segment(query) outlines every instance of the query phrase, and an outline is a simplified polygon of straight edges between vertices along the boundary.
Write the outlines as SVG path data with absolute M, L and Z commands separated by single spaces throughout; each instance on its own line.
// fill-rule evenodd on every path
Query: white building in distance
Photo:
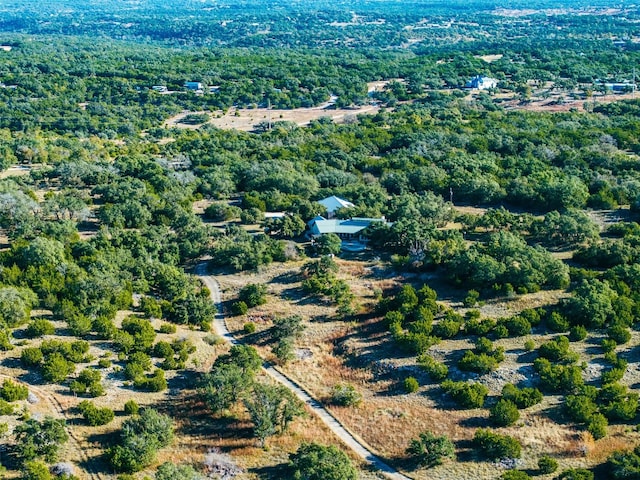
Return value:
M 478 76 L 473 77 L 470 81 L 466 83 L 465 88 L 477 89 L 480 90 L 496 88 L 499 80 L 481 75 L 476 75 Z

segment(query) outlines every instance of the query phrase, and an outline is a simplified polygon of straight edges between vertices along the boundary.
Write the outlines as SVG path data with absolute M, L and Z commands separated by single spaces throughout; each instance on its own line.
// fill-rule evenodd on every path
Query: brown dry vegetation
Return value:
M 357 108 L 341 109 L 317 107 L 290 109 L 286 110 L 271 110 L 266 108 L 244 109 L 232 108 L 225 112 L 219 111 L 214 112 L 211 119 L 207 123 L 222 129 L 232 129 L 244 131 L 255 131 L 259 123 L 270 121 L 274 123 L 280 121 L 289 121 L 301 126 L 308 125 L 311 121 L 324 117 L 330 118 L 337 123 L 342 123 L 359 114 L 376 114 L 381 107 L 372 105 L 367 105 Z M 175 127 L 183 129 L 196 129 L 203 125 L 190 125 L 179 122 L 189 114 L 206 112 L 195 112 L 185 111 L 172 117 L 165 122 L 165 127 Z
M 155 341 L 186 337 L 198 348 L 190 358 L 186 370 L 165 373 L 170 387 L 166 392 L 153 393 L 136 391 L 117 373 L 119 368 L 117 359 L 108 342 L 92 340 L 90 350 L 91 362 L 77 365 L 76 373 L 88 366 L 95 366 L 100 358 L 110 358 L 114 364 L 106 369 L 101 369 L 106 395 L 90 400 L 100 407 L 108 407 L 116 411 L 116 418 L 109 425 L 98 427 L 87 427 L 76 409 L 78 403 L 83 400 L 70 393 L 68 387 L 52 384 L 40 384 L 37 375 L 23 369 L 19 361 L 21 349 L 39 345 L 43 339 L 25 340 L 20 347 L 4 353 L 0 369 L 0 380 L 12 378 L 25 383 L 38 399 L 37 403 L 20 402 L 16 411 L 38 418 L 48 415 L 66 419 L 71 440 L 61 448 L 59 459 L 77 465 L 76 473 L 81 478 L 110 478 L 110 468 L 102 456 L 104 443 L 113 439 L 122 423 L 127 418 L 123 413 L 124 403 L 133 398 L 141 407 L 150 406 L 168 414 L 176 421 L 176 438 L 171 446 L 160 451 L 156 463 L 138 476 L 149 475 L 157 465 L 165 461 L 202 465 L 206 453 L 212 448 L 231 454 L 235 462 L 246 471 L 238 480 L 264 478 L 266 474 L 278 479 L 278 466 L 287 462 L 289 454 L 295 451 L 302 442 L 318 441 L 329 444 L 341 443 L 318 418 L 310 414 L 294 423 L 290 432 L 285 435 L 271 438 L 267 443 L 268 450 L 259 448 L 253 436 L 250 422 L 246 413 L 239 407 L 224 417 L 214 417 L 198 397 L 196 383 L 199 372 L 207 371 L 217 356 L 229 350 L 227 345 L 212 345 L 204 341 L 207 333 L 179 326 L 175 334 L 158 334 Z M 54 321 L 57 335 L 43 337 L 47 339 L 73 340 L 64 334 L 65 322 Z M 1 417 L 0 421 L 8 423 L 11 431 L 19 421 L 15 415 Z M 362 470 L 362 479 L 379 479 L 377 474 Z M 36 311 L 33 316 L 51 319 L 51 311 Z M 118 312 L 117 324 L 133 312 Z M 163 322 L 152 320 L 156 331 Z
M 225 301 L 232 302 L 240 287 L 248 283 L 268 284 L 268 304 L 250 310 L 246 316 L 228 318 L 228 327 L 241 338 L 244 322 L 253 321 L 258 331 L 244 339 L 255 343 L 263 356 L 271 358 L 267 332 L 276 316 L 299 314 L 305 321 L 306 329 L 296 345 L 300 357 L 283 367 L 286 373 L 320 400 L 328 402 L 332 386 L 340 382 L 353 383 L 363 396 L 362 405 L 356 408 L 328 406 L 331 412 L 354 434 L 401 469 L 404 452 L 410 439 L 425 430 L 447 435 L 456 443 L 459 461 L 431 469 L 411 472 L 411 476 L 420 479 L 490 479 L 500 476 L 501 469 L 493 463 L 478 461 L 469 442 L 477 428 L 489 426 L 487 409 L 467 410 L 457 409 L 437 385 L 432 384 L 415 364 L 415 357 L 405 357 L 397 351 L 380 319 L 372 313 L 375 303 L 374 288 L 389 293 L 406 281 L 421 285 L 426 282 L 439 293 L 443 303 L 465 313 L 460 301 L 466 292 L 454 289 L 433 275 L 415 275 L 397 276 L 382 267 L 379 260 L 351 261 L 338 259 L 340 277 L 347 281 L 358 298 L 359 310 L 353 321 L 342 321 L 336 315 L 334 307 L 325 301 L 305 298 L 300 286 L 300 268 L 304 262 L 275 265 L 258 273 L 219 275 Z M 521 419 L 515 426 L 498 430 L 520 439 L 524 447 L 520 467 L 535 470 L 540 454 L 556 455 L 562 468 L 589 466 L 602 462 L 612 451 L 639 439 L 636 432 L 628 433 L 621 427 L 611 427 L 611 434 L 599 441 L 559 419 L 561 396 L 546 396 L 542 404 L 521 412 Z M 505 383 L 534 383 L 534 374 L 531 364 L 536 355 L 524 351 L 524 342 L 532 337 L 538 345 L 555 335 L 531 336 L 499 340 L 495 343 L 505 348 L 506 357 L 497 370 L 476 379 L 490 388 L 490 396 L 497 397 Z M 555 303 L 567 293 L 560 291 L 542 291 L 537 293 L 490 301 L 479 308 L 483 316 L 496 317 L 515 314 L 524 309 Z M 455 361 L 472 344 L 466 339 L 445 340 L 430 350 L 436 358 L 448 360 L 453 379 L 474 378 L 455 369 Z M 598 378 L 602 367 L 592 361 L 603 354 L 593 345 L 600 340 L 591 336 L 586 341 L 571 344 L 588 366 L 584 373 L 587 379 Z M 405 395 L 400 382 L 409 375 L 417 377 L 422 385 L 417 393 Z M 638 365 L 631 360 L 625 383 L 634 384 L 640 380 Z M 635 331 L 631 346 L 640 343 L 640 335 Z

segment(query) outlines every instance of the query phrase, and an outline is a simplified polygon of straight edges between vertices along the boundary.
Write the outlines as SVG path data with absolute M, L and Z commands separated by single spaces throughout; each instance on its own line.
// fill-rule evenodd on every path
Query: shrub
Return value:
M 224 204 L 220 203 L 213 203 L 204 210 L 204 214 L 205 218 L 218 222 L 227 221 L 240 216 L 241 210 L 237 207 Z
M 266 295 L 267 289 L 266 285 L 260 284 L 248 284 L 241 288 L 238 295 L 239 300 L 244 302 L 247 307 L 251 308 L 260 305 L 265 304 L 267 300 Z
M 501 325 L 496 325 L 494 329 L 493 328 L 493 333 L 496 338 L 506 338 L 509 336 L 509 332 L 505 325 L 499 324 Z
M 601 342 L 601 346 L 603 350 L 604 353 L 608 353 L 612 352 L 616 349 L 617 345 L 617 341 L 610 339 L 603 339 Z
M 97 397 L 101 396 L 105 394 L 105 392 L 104 388 L 100 382 L 95 382 L 91 384 L 90 384 L 88 388 L 88 393 L 90 397 Z
M 111 319 L 107 317 L 98 317 L 92 321 L 92 328 L 100 339 L 107 340 L 111 339 L 115 336 L 117 329 L 115 325 Z
M 492 319 L 488 318 L 480 319 L 469 319 L 465 321 L 464 328 L 465 332 L 470 335 L 486 335 L 493 330 L 496 326 L 496 322 Z
M 261 219 L 265 217 L 262 211 L 258 208 L 252 207 L 253 208 L 243 209 L 240 215 L 241 223 L 246 225 L 259 223 Z
M 110 367 L 112 364 L 111 360 L 107 359 L 108 358 L 103 358 L 98 361 L 98 367 L 101 368 L 105 369 Z
M 326 233 L 328 234 L 323 234 L 315 240 L 315 247 L 317 252 L 321 255 L 338 255 L 341 250 L 341 246 L 342 242 L 339 236 L 334 233 Z
M 640 446 L 636 446 L 634 450 L 626 451 L 616 451 L 609 457 L 606 465 L 612 479 L 617 480 L 621 480 L 634 479 L 640 477 Z
M 205 478 L 196 471 L 192 466 L 187 464 L 177 465 L 172 462 L 165 462 L 158 467 L 155 476 L 155 480 L 202 480 Z
M 5 379 L 0 390 L 0 397 L 8 402 L 12 402 L 27 399 L 28 395 L 28 387 L 16 383 L 9 379 Z
M 159 392 L 167 389 L 167 383 L 163 369 L 156 369 L 150 376 L 146 376 L 138 377 L 134 380 L 134 386 L 137 388 L 152 392 Z
M 124 405 L 124 413 L 128 415 L 137 415 L 139 411 L 139 407 L 137 403 L 133 400 L 128 400 Z
M 362 402 L 362 398 L 361 394 L 357 391 L 353 385 L 346 383 L 339 383 L 333 387 L 331 396 L 331 400 L 333 404 L 343 406 L 358 406 Z
M 501 399 L 490 409 L 490 419 L 495 425 L 503 427 L 513 425 L 518 420 L 520 416 L 518 408 L 515 403 L 505 399 Z
M 477 383 L 457 382 L 450 380 L 445 380 L 441 385 L 444 390 L 463 408 L 481 408 L 484 404 L 485 399 L 488 393 L 488 389 L 483 385 Z
M 562 473 L 555 477 L 558 480 L 594 480 L 594 475 L 591 471 L 581 468 L 575 469 L 568 469 L 563 471 Z
M 552 473 L 556 471 L 558 467 L 558 463 L 557 460 L 547 455 L 542 455 L 538 460 L 538 469 L 540 474 L 544 475 Z
M 577 354 L 569 350 L 570 343 L 568 338 L 564 336 L 560 336 L 554 340 L 552 340 L 541 345 L 538 350 L 540 357 L 545 358 L 553 362 L 574 363 L 578 358 Z
M 255 323 L 251 322 L 248 322 L 243 325 L 243 330 L 245 334 L 252 334 L 256 332 L 256 327 Z
M 525 318 L 521 316 L 514 316 L 509 318 L 508 318 L 501 322 L 505 326 L 509 332 L 510 336 L 522 336 L 526 335 L 530 333 L 532 327 L 529 321 Z
M 14 410 L 14 405 L 13 405 L 5 400 L 4 399 L 0 399 L 0 415 L 9 415 L 13 414 Z
M 130 473 L 138 471 L 153 463 L 158 449 L 168 445 L 173 440 L 173 423 L 169 417 L 151 409 L 144 409 L 139 416 L 131 417 L 124 422 L 121 430 L 119 442 L 108 450 L 107 455 L 112 466 L 116 471 Z
M 114 339 L 117 347 L 121 350 L 127 353 L 134 351 L 148 351 L 152 346 L 156 336 L 156 332 L 151 324 L 148 320 L 132 316 L 123 319 L 121 330 L 117 331 Z
M 104 425 L 112 421 L 114 417 L 114 411 L 106 407 L 102 408 L 98 408 L 92 403 L 84 399 L 78 406 L 78 408 L 87 422 L 91 426 L 97 426 Z
M 54 383 L 59 383 L 66 379 L 75 369 L 74 363 L 65 359 L 63 355 L 57 352 L 54 352 L 45 359 L 42 365 L 41 372 L 44 379 L 49 382 Z
M 627 386 L 615 383 L 604 385 L 597 395 L 596 400 L 601 412 L 610 420 L 617 420 L 628 421 L 635 418 L 638 407 L 638 394 L 634 392 L 629 392 Z
M 580 368 L 574 365 L 552 365 L 549 360 L 543 358 L 539 358 L 534 361 L 534 367 L 540 377 L 540 385 L 543 390 L 554 392 L 574 392 L 578 391 L 584 386 L 584 382 Z
M 455 448 L 453 442 L 445 436 L 437 436 L 429 431 L 421 432 L 418 438 L 411 440 L 407 449 L 407 453 L 414 460 L 416 464 L 428 468 L 442 464 L 444 459 L 455 459 Z
M 275 356 L 279 364 L 283 365 L 295 358 L 294 351 L 294 338 L 289 336 L 280 338 L 272 348 L 272 352 Z
M 44 356 L 40 348 L 32 347 L 28 347 L 23 349 L 21 353 L 21 362 L 24 367 L 28 368 L 32 367 L 39 366 L 43 360 Z
M 588 333 L 586 328 L 584 326 L 578 325 L 577 326 L 573 326 L 570 330 L 569 335 L 569 339 L 574 342 L 584 340 L 587 336 Z
M 68 316 L 66 320 L 67 326 L 72 334 L 73 335 L 79 337 L 83 337 L 87 335 L 91 332 L 92 326 L 92 322 L 90 318 L 77 312 L 69 316 Z
M 166 334 L 171 334 L 176 333 L 177 329 L 178 328 L 174 325 L 169 323 L 164 323 L 160 326 L 159 331 L 159 333 Z
M 417 360 L 418 364 L 429 376 L 433 381 L 437 382 L 441 382 L 447 377 L 448 373 L 448 367 L 443 363 L 439 362 L 429 355 L 425 354 L 419 356 Z
M 60 419 L 54 419 L 51 417 L 46 417 L 41 422 L 33 418 L 28 419 L 23 423 L 17 426 L 14 430 L 16 440 L 15 445 L 15 449 L 16 457 L 21 461 L 27 461 L 42 457 L 48 462 L 54 462 L 57 456 L 58 451 L 61 445 L 68 441 L 68 435 L 65 429 L 65 421 Z
M 589 422 L 597 411 L 597 407 L 592 398 L 586 395 L 581 394 L 581 395 L 568 395 L 564 404 L 564 409 L 568 416 L 573 420 L 580 423 L 584 423 Z
M 503 398 L 512 402 L 520 409 L 528 408 L 539 403 L 543 397 L 542 393 L 536 388 L 526 387 L 521 389 L 511 384 L 505 384 L 502 390 L 502 394 Z
M 143 352 L 133 352 L 128 356 L 124 371 L 125 378 L 129 380 L 134 380 L 143 375 L 146 370 L 150 370 L 152 367 L 152 362 L 150 356 Z
M 153 356 L 157 358 L 166 358 L 173 357 L 175 352 L 170 343 L 166 341 L 159 341 L 154 345 L 153 350 Z
M 445 339 L 454 337 L 460 330 L 462 322 L 448 319 L 444 319 L 438 323 L 433 326 L 433 332 L 435 336 Z
M 55 331 L 54 325 L 49 321 L 45 319 L 37 319 L 30 322 L 25 330 L 25 335 L 29 338 L 33 338 L 40 337 L 46 335 L 53 335 Z
M 145 295 L 140 298 L 140 309 L 144 314 L 146 318 L 162 318 L 162 302 L 155 298 Z
M 419 383 L 416 378 L 412 377 L 408 377 L 403 381 L 405 391 L 408 393 L 413 393 L 419 390 Z
M 231 308 L 233 315 L 239 316 L 244 315 L 248 312 L 248 308 L 247 304 L 243 301 L 237 301 L 232 304 Z
M 419 355 L 425 352 L 434 345 L 438 344 L 441 340 L 437 337 L 423 334 L 424 333 L 410 333 L 406 334 L 402 333 L 397 333 L 394 336 L 398 344 L 401 349 L 412 354 Z
M 546 323 L 549 329 L 556 332 L 565 332 L 569 330 L 570 324 L 568 320 L 564 316 L 557 312 L 551 312 L 547 318 Z
M 91 368 L 87 368 L 80 372 L 80 373 L 75 380 L 71 382 L 70 389 L 73 393 L 80 394 L 84 394 L 88 392 L 92 397 L 104 395 L 104 389 L 101 384 L 101 375 L 98 370 Z
M 527 340 L 526 340 L 524 344 L 524 349 L 529 352 L 534 350 L 536 346 L 535 341 L 531 339 Z
M 599 413 L 597 413 L 591 416 L 587 429 L 596 440 L 605 437 L 607 433 L 608 420 L 605 416 Z
M 520 312 L 519 316 L 525 318 L 533 326 L 538 326 L 542 319 L 542 315 L 544 314 L 544 310 L 540 309 L 535 309 L 529 308 L 531 309 L 526 309 Z
M 602 372 L 601 376 L 602 384 L 604 385 L 617 382 L 621 380 L 625 373 L 627 367 L 619 368 L 621 367 L 616 367 Z
M 470 371 L 482 374 L 485 374 L 496 369 L 498 365 L 498 361 L 493 357 L 484 353 L 477 354 L 468 349 L 458 363 L 458 369 L 465 371 Z
M 53 480 L 53 476 L 50 472 L 46 464 L 38 461 L 30 461 L 25 463 L 22 473 L 21 480 Z
M 203 341 L 209 345 L 213 346 L 225 344 L 225 339 L 220 336 L 212 334 L 208 334 L 204 337 Z
M 474 436 L 473 442 L 478 448 L 484 457 L 491 460 L 497 460 L 507 458 L 519 458 L 521 454 L 521 445 L 517 440 L 509 436 L 497 434 L 492 432 L 488 429 L 478 429 Z
M 462 304 L 466 307 L 471 307 L 475 306 L 478 302 L 480 295 L 478 291 L 471 289 L 473 290 L 469 290 L 467 295 L 464 299 Z
M 628 328 L 622 325 L 612 325 L 607 331 L 608 337 L 612 340 L 616 342 L 616 344 L 620 345 L 628 343 L 631 338 L 631 334 Z
M 292 478 L 296 479 L 315 480 L 358 480 L 358 472 L 347 455 L 341 450 L 334 446 L 325 446 L 314 443 L 303 443 L 294 454 L 290 455 L 290 467 L 292 471 Z

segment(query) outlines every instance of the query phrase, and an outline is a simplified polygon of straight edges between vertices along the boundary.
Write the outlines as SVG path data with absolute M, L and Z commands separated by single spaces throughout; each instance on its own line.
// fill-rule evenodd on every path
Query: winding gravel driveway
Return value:
M 332 431 L 350 448 L 360 457 L 380 471 L 388 478 L 395 480 L 411 480 L 410 478 L 397 471 L 383 461 L 376 455 L 371 450 L 363 441 L 358 439 L 348 431 L 344 427 L 321 403 L 313 398 L 303 388 L 272 365 L 265 361 L 263 368 L 267 375 L 288 388 L 316 414 L 325 424 Z M 210 291 L 211 300 L 215 303 L 217 310 L 214 321 L 214 328 L 219 335 L 232 345 L 237 345 L 241 343 L 231 334 L 227 328 L 222 310 L 221 295 L 219 284 L 214 277 L 206 273 L 206 263 L 200 263 L 196 269 L 196 273 Z

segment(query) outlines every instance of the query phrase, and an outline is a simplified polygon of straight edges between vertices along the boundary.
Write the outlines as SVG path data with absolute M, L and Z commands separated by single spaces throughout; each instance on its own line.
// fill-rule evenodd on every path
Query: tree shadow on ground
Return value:
M 269 344 L 273 339 L 271 327 L 267 329 L 262 331 L 258 331 L 250 334 L 234 334 L 235 338 L 240 338 L 242 343 L 249 345 L 261 346 L 265 346 Z
M 273 277 L 269 283 L 286 285 L 299 282 L 301 279 L 301 274 L 296 272 L 286 272 Z
M 20 374 L 15 378 L 22 382 L 31 385 L 39 386 L 48 384 L 49 382 L 45 381 L 41 374 L 36 370 L 32 370 L 24 373 Z
M 264 480 L 278 480 L 290 478 L 293 478 L 293 473 L 291 469 L 286 462 L 272 466 L 269 466 L 253 468 L 248 470 L 249 473 L 257 475 L 259 479 Z
M 184 436 L 232 441 L 234 448 L 250 447 L 255 445 L 255 438 L 253 434 L 253 425 L 247 420 L 240 419 L 230 413 L 214 415 L 197 392 L 183 390 L 182 395 L 166 398 L 153 406 L 157 410 L 170 416 L 177 422 L 176 436 Z
M 459 423 L 460 426 L 468 428 L 483 428 L 494 427 L 490 419 L 483 417 L 475 416 L 471 417 L 461 420 Z
M 11 369 L 20 369 L 25 368 L 22 364 L 21 360 L 18 358 L 8 357 L 4 359 L 3 359 L 1 363 L 4 367 Z M 32 367 L 30 368 L 34 368 L 36 367 Z
M 283 289 L 280 294 L 282 298 L 301 306 L 310 305 L 315 305 L 330 306 L 332 302 L 319 296 L 306 293 L 301 287 L 294 287 Z
M 461 440 L 455 441 L 456 453 L 456 458 L 458 462 L 476 462 L 480 461 L 477 455 L 476 451 L 476 447 L 473 443 L 473 441 L 469 439 L 470 440 Z
M 533 363 L 533 362 L 537 357 L 538 359 L 538 355 L 536 351 L 525 351 L 522 349 L 518 349 L 514 351 L 516 352 L 520 352 L 520 353 L 517 357 L 517 362 L 520 363 Z

